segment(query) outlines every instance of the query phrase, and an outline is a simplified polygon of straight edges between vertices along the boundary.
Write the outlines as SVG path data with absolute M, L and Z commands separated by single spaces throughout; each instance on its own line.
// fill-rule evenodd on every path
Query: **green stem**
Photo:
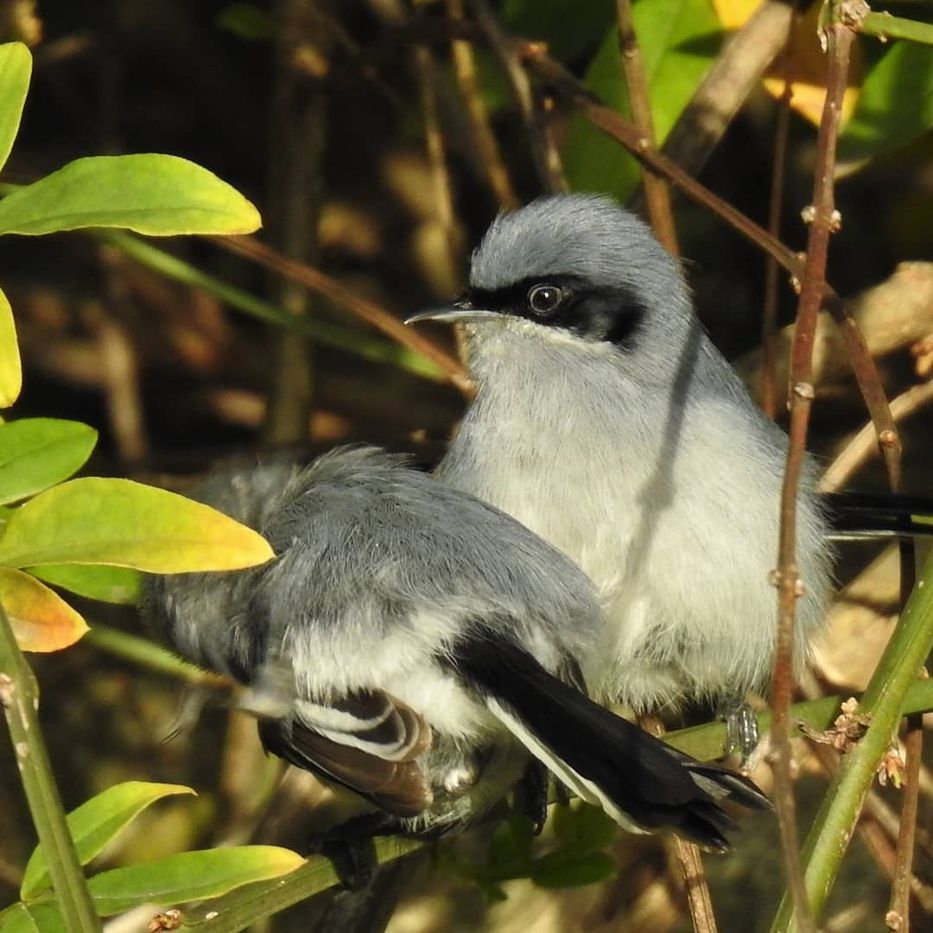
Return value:
M 37 716 L 39 693 L 34 673 L 17 645 L 5 611 L 0 605 L 0 703 L 3 707 L 8 724 L 26 798 L 39 841 L 45 854 L 54 890 L 69 933 L 92 933 L 100 930 L 100 924 L 93 906 L 73 841 L 67 827 L 64 809 L 58 792 Z
M 875 36 L 882 39 L 905 39 L 920 43 L 933 45 L 933 24 L 916 21 L 900 17 L 896 17 L 884 12 L 880 13 L 873 12 L 866 15 L 862 21 L 860 31 L 865 34 Z
M 283 877 L 247 886 L 221 898 L 213 899 L 198 907 L 184 910 L 180 929 L 201 931 L 201 933 L 236 933 L 257 922 L 334 886 L 339 880 L 329 860 L 313 857 L 295 871 Z M 376 839 L 376 857 L 380 865 L 409 854 L 423 846 L 422 842 L 398 838 Z
M 230 682 L 227 678 L 204 670 L 176 656 L 148 639 L 95 623 L 82 640 L 82 645 L 88 645 L 145 669 L 177 679 L 195 686 L 228 686 Z
M 264 322 L 302 334 L 324 345 L 382 363 L 390 364 L 422 377 L 446 382 L 448 377 L 436 364 L 409 349 L 361 332 L 350 330 L 309 317 L 293 315 L 276 306 L 204 272 L 191 264 L 134 236 L 120 231 L 97 230 L 94 236 L 140 263 L 182 284 L 201 289 L 240 312 Z
M 904 700 L 933 647 L 933 556 L 927 562 L 859 706 L 859 713 L 870 717 L 871 723 L 865 735 L 843 759 L 811 828 L 803 853 L 808 896 L 815 915 L 823 908 L 834 882 L 843 856 L 859 816 L 864 799 L 873 782 L 879 763 L 891 744 L 904 711 Z M 794 929 L 789 900 L 784 897 L 772 927 L 773 933 L 783 933 Z

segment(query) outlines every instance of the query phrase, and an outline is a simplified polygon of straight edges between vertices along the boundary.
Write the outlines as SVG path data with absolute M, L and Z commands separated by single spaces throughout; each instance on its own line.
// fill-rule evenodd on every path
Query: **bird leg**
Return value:
M 760 739 L 757 718 L 754 711 L 744 698 L 736 696 L 722 698 L 716 709 L 717 717 L 726 722 L 726 736 L 722 757 L 728 757 L 733 751 L 738 751 L 740 756 L 740 767 L 745 768 Z

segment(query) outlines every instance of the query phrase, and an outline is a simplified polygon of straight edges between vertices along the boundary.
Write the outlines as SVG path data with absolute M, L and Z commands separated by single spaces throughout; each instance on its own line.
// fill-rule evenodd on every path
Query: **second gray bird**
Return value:
M 259 729 L 268 750 L 364 797 L 378 812 L 366 831 L 434 834 L 462 827 L 487 813 L 523 776 L 531 755 L 573 790 L 629 828 L 644 831 L 668 827 L 707 846 L 724 849 L 729 821 L 718 802 L 729 796 L 748 806 L 768 806 L 753 784 L 729 771 L 694 761 L 587 699 L 581 671 L 601 627 L 599 606 L 589 581 L 567 558 L 496 508 L 456 491 L 375 449 L 333 451 L 305 469 L 281 462 L 221 473 L 198 490 L 197 497 L 264 533 L 277 559 L 255 570 L 151 578 L 144 609 L 154 627 L 187 659 L 235 677 L 273 699 Z

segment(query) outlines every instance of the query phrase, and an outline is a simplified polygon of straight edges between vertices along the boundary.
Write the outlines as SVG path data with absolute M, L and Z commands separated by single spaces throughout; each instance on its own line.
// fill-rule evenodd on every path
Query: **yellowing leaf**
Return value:
M 263 563 L 274 556 L 270 546 L 258 533 L 211 508 L 170 492 L 123 479 L 81 478 L 62 483 L 30 499 L 11 515 L 0 541 L 0 563 L 17 568 L 37 564 L 107 564 L 158 573 L 239 569 Z
M 260 226 L 261 220 L 256 208 L 232 187 L 207 170 L 185 159 L 161 154 L 135 154 L 131 155 L 90 157 L 79 159 L 27 186 L 19 188 L 0 202 L 0 233 L 34 235 L 91 227 L 122 227 L 153 236 L 185 234 L 238 234 L 252 232 Z
M 798 18 L 794 25 L 788 73 L 792 81 L 793 94 L 790 106 L 816 126 L 820 122 L 825 96 L 825 85 L 828 58 L 820 47 L 817 24 L 822 4 L 814 3 L 803 17 Z M 712 0 L 714 8 L 724 28 L 731 31 L 740 28 L 761 4 L 761 0 Z M 842 116 L 845 121 L 855 109 L 861 81 L 863 59 L 860 46 L 857 42 L 852 48 L 847 88 L 843 99 Z M 763 83 L 767 92 L 778 99 L 784 91 L 783 68 L 779 57 L 768 71 Z
M 53 652 L 68 647 L 80 639 L 89 628 L 84 619 L 56 593 L 31 576 L 20 571 L 5 567 L 0 569 L 0 599 L 12 626 L 19 647 L 24 651 L 37 652 Z
M 4 166 L 14 143 L 19 127 L 31 76 L 32 57 L 27 47 L 18 41 L 0 45 L 0 169 Z
M 12 405 L 20 394 L 22 383 L 21 363 L 14 320 L 11 307 L 4 293 L 0 290 L 0 408 L 6 408 Z

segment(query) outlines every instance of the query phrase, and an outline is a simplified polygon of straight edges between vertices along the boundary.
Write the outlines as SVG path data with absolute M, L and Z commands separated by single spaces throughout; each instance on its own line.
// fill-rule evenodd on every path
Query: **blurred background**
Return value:
M 148 241 L 144 253 L 127 238 L 76 234 L 3 240 L 0 277 L 15 309 L 26 374 L 17 416 L 50 416 L 87 421 L 102 434 L 90 473 L 131 476 L 181 490 L 217 460 L 272 445 L 318 450 L 363 439 L 410 451 L 426 466 L 436 458 L 465 407 L 464 387 L 436 362 L 459 359 L 455 336 L 439 326 L 418 331 L 433 359 L 391 337 L 402 317 L 459 292 L 471 249 L 495 213 L 556 187 L 604 191 L 641 205 L 638 164 L 518 61 L 515 39 L 559 61 L 589 89 L 627 115 L 614 0 L 504 0 L 500 3 L 400 0 L 159 0 L 1 0 L 0 40 L 21 39 L 33 47 L 35 69 L 20 136 L 2 180 L 23 183 L 82 155 L 155 151 L 190 157 L 237 187 L 262 210 L 266 251 L 246 255 L 219 241 L 193 238 Z M 68 809 L 118 781 L 137 779 L 191 784 L 200 796 L 149 810 L 103 859 L 111 865 L 219 842 L 274 839 L 297 845 L 294 814 L 311 812 L 323 793 L 291 775 L 276 794 L 281 768 L 259 751 L 253 722 L 213 706 L 169 742 L 183 687 L 87 639 L 70 651 L 35 660 L 52 758 Z M 837 199 L 843 226 L 832 242 L 828 278 L 859 318 L 903 422 L 906 490 L 933 496 L 933 97 L 933 54 L 928 47 L 859 38 L 839 155 Z M 600 883 L 554 892 L 525 880 L 483 884 L 480 868 L 511 842 L 488 829 L 412 861 L 392 930 L 676 931 L 691 928 L 670 841 L 618 835 L 609 849 L 619 870 Z M 815 35 L 816 8 L 803 9 L 789 54 L 772 64 L 768 81 L 751 80 L 737 114 L 693 167 L 700 182 L 764 226 L 767 221 L 784 75 L 793 79 L 779 235 L 794 251 L 804 248 L 821 95 L 813 84 L 825 67 Z M 685 268 L 705 327 L 755 391 L 759 392 L 766 257 L 705 208 L 675 194 L 674 213 Z M 744 0 L 636 0 L 634 7 L 658 135 L 674 128 L 701 82 L 758 5 Z M 897 555 L 849 546 L 839 560 L 840 599 L 803 694 L 849 693 L 865 687 L 897 612 Z M 819 383 L 810 446 L 844 487 L 882 491 L 885 476 L 871 447 L 851 443 L 868 419 L 831 324 L 825 324 L 817 348 Z M 774 820 L 745 819 L 732 856 L 705 859 L 722 930 L 759 930 L 767 924 L 783 885 Z M 878 788 L 829 906 L 827 930 L 881 929 L 896 829 L 897 791 Z M 4 731 L 0 743 L 0 905 L 12 902 L 33 835 Z M 916 930 L 933 914 L 930 778 L 925 773 L 914 890 Z M 802 824 L 818 803 L 828 760 L 799 745 Z M 768 2 L 785 17 L 755 36 L 742 56 L 769 59 L 765 44 L 784 46 L 790 7 Z M 134 612 L 90 603 L 80 608 L 89 620 L 141 635 Z M 779 326 L 792 320 L 797 296 L 782 272 L 776 296 Z M 313 907 L 300 906 L 272 923 L 275 930 L 307 929 Z M 933 2 L 889 3 L 892 12 L 930 21 Z M 281 273 L 296 262 L 311 288 Z M 784 416 L 779 362 L 777 418 Z M 136 917 L 121 929 L 146 929 Z

